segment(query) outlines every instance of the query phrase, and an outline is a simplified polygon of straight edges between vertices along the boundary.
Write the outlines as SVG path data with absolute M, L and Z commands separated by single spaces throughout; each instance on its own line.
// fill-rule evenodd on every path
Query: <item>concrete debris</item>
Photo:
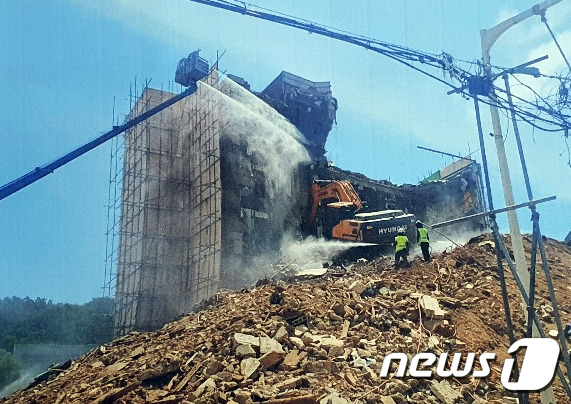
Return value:
M 255 358 L 246 358 L 240 363 L 240 367 L 242 375 L 247 379 L 251 378 L 255 378 L 257 371 L 261 368 L 261 364 L 259 360 Z
M 239 333 L 235 333 L 233 336 L 233 341 L 235 346 L 242 345 L 249 345 L 257 347 L 261 346 L 260 345 L 260 338 L 251 335 Z
M 306 346 L 305 345 L 302 339 L 297 337 L 290 337 L 290 342 L 298 349 L 302 349 Z
M 549 330 L 549 336 L 552 338 L 557 339 L 559 335 L 559 334 L 558 330 L 552 329 L 553 330 Z
M 236 357 L 241 358 L 255 358 L 256 356 L 256 352 L 251 345 L 240 345 L 238 346 L 237 346 L 235 351 Z
M 439 305 L 438 300 L 428 295 L 422 295 L 419 299 L 419 303 L 423 311 L 424 315 L 430 318 L 441 319 L 445 317 L 445 312 L 441 309 Z
M 275 333 L 273 338 L 280 343 L 284 341 L 284 339 L 288 337 L 289 334 L 286 328 L 287 327 L 281 326 Z
M 417 353 L 430 351 L 438 355 L 445 352 L 494 352 L 503 358 L 509 343 L 505 330 L 501 292 L 495 267 L 496 258 L 488 250 L 487 237 L 478 237 L 462 249 L 435 256 L 429 266 L 413 259 L 411 268 L 405 271 L 392 269 L 392 259 L 381 259 L 363 263 L 358 269 L 341 275 L 282 285 L 284 301 L 281 305 L 271 304 L 269 298 L 277 286 L 268 283 L 247 291 L 226 291 L 210 306 L 150 333 L 131 333 L 91 352 L 48 380 L 3 400 L 1 404 L 38 403 L 102 403 L 264 404 L 370 404 L 439 403 L 448 404 L 501 402 L 507 394 L 499 380 L 501 369 L 494 362 L 491 376 L 484 379 L 379 378 L 384 357 L 393 352 L 403 352 L 409 359 Z M 566 287 L 568 269 L 571 265 L 571 250 L 566 245 L 547 240 L 548 255 L 555 250 L 559 260 L 551 267 L 564 324 L 571 323 L 571 288 Z M 554 331 L 553 315 L 544 280 L 538 276 L 536 299 L 539 317 L 545 329 Z M 508 272 L 507 279 L 515 327 L 525 324 L 526 313 L 518 308 L 517 286 Z M 559 402 L 567 401 L 557 379 L 553 385 Z M 380 292 L 374 296 L 361 296 L 364 287 L 373 287 Z M 389 374 L 398 370 L 394 361 Z
M 209 378 L 201 384 L 195 391 L 194 394 L 197 398 L 203 395 L 208 390 L 212 391 L 216 389 L 216 383 L 213 378 Z
M 282 347 L 280 343 L 274 339 L 273 338 L 265 337 L 260 337 L 259 345 L 260 349 L 260 354 L 264 354 L 270 352 L 284 352 Z
M 331 347 L 335 347 L 342 348 L 344 345 L 344 341 L 338 339 L 334 337 L 325 337 L 318 339 L 319 342 L 321 347 L 327 350 L 331 348 Z
M 285 353 L 282 351 L 271 351 L 266 353 L 259 358 L 259 361 L 262 367 L 265 369 L 269 368 L 274 366 L 279 362 L 285 357 Z
M 354 281 L 349 287 L 349 290 L 353 291 L 358 294 L 360 295 L 366 288 L 366 286 L 361 282 L 357 280 L 358 281 Z
M 453 389 L 447 381 L 444 380 L 440 382 L 434 381 L 433 380 L 430 386 L 431 391 L 434 393 L 443 404 L 455 404 L 457 400 L 461 399 L 462 395 L 457 391 Z
M 299 350 L 291 350 L 285 357 L 283 363 L 280 365 L 285 369 L 292 370 L 298 368 L 307 355 L 305 352 L 301 352 L 301 354 Z
M 316 399 L 314 395 L 300 395 L 296 396 L 281 398 L 271 399 L 265 402 L 265 404 L 316 404 Z
M 319 401 L 319 404 L 348 404 L 351 403 L 347 400 L 338 396 L 336 393 L 332 393 Z

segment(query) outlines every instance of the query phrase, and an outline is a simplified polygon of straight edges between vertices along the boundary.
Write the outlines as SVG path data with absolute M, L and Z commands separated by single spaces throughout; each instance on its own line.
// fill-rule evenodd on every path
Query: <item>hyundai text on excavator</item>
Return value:
M 330 239 L 336 239 L 350 242 L 374 244 L 374 248 L 364 249 L 359 249 L 363 256 L 370 256 L 387 250 L 393 243 L 399 228 L 403 228 L 411 241 L 415 240 L 416 234 L 415 226 L 416 219 L 414 215 L 400 210 L 387 210 L 372 212 L 366 212 L 367 208 L 350 182 L 345 180 L 333 181 L 318 181 L 312 183 L 311 194 L 312 206 L 310 216 L 310 225 L 317 235 Z

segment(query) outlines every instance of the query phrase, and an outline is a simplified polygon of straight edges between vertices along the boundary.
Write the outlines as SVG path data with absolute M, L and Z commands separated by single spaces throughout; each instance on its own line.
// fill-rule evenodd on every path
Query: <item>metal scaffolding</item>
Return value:
M 199 90 L 195 93 L 128 131 L 125 136 L 118 249 L 114 257 L 113 235 L 108 243 L 108 260 L 117 259 L 115 327 L 116 334 L 121 335 L 133 330 L 152 330 L 191 310 L 193 306 L 217 292 L 219 283 L 221 231 L 221 198 L 219 136 L 217 106 L 211 92 Z M 131 116 L 137 116 L 173 96 L 173 94 L 146 87 L 131 112 Z M 206 80 L 213 86 L 218 82 L 215 70 Z M 105 271 L 109 286 L 113 281 L 113 270 Z M 116 210 L 109 208 L 111 218 Z M 112 225 L 107 234 L 114 234 Z
M 103 288 L 103 297 L 114 297 L 116 288 L 116 274 L 119 245 L 119 223 L 121 212 L 121 194 L 123 167 L 124 136 L 117 136 L 111 140 L 109 179 L 107 213 L 106 244 L 105 259 L 105 270 Z

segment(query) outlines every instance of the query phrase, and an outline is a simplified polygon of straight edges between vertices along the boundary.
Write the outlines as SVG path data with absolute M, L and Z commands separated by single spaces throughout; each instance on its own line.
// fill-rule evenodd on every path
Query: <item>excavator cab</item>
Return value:
M 363 204 L 354 188 L 349 181 L 315 181 L 311 188 L 312 200 L 312 205 L 310 219 L 310 226 L 315 229 L 318 237 L 322 236 L 329 239 L 333 237 L 332 230 L 340 221 L 351 218 L 363 208 Z
M 323 237 L 329 239 L 333 238 L 333 228 L 342 221 L 354 217 L 356 210 L 355 206 L 349 202 L 332 202 L 320 208 L 317 214 L 317 233 L 318 237 Z
M 316 181 L 312 187 L 312 208 L 310 222 L 315 229 L 318 236 L 330 239 L 335 239 L 354 242 L 362 242 L 387 247 L 391 245 L 397 233 L 397 228 L 404 228 L 409 239 L 413 240 L 416 233 L 414 224 L 416 220 L 415 216 L 397 209 L 372 212 L 366 212 L 365 204 L 349 181 L 340 180 L 338 181 Z

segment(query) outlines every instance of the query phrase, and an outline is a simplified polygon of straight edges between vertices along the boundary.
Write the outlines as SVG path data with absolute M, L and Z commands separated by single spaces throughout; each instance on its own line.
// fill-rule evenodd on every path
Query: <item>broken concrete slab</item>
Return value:
M 440 319 L 444 318 L 446 313 L 441 309 L 439 305 L 438 300 L 428 295 L 422 295 L 419 299 L 419 303 L 421 307 L 423 312 L 427 317 L 431 318 Z
M 302 381 L 302 377 L 294 377 L 285 380 L 274 385 L 274 388 L 281 392 L 286 390 L 293 389 L 300 385 Z
M 256 376 L 258 371 L 261 367 L 261 364 L 259 360 L 255 358 L 245 358 L 240 364 L 241 372 L 243 376 L 247 379 L 254 379 Z
M 288 336 L 289 335 L 287 329 L 283 326 L 281 326 L 275 333 L 273 338 L 280 343 L 284 341 Z
M 349 290 L 353 291 L 358 294 L 360 295 L 366 288 L 366 286 L 361 282 L 357 280 L 356 280 L 349 286 Z
M 259 361 L 262 367 L 262 368 L 266 369 L 274 366 L 280 362 L 285 356 L 284 352 L 271 351 L 266 353 L 259 358 Z
M 332 346 L 329 348 L 328 355 L 330 357 L 339 357 L 344 355 L 344 348 L 341 346 Z
M 260 337 L 259 340 L 260 354 L 264 355 L 263 354 L 274 351 L 277 352 L 284 352 L 283 349 L 282 345 L 276 340 L 272 338 L 268 337 Z
M 245 345 L 240 345 L 236 347 L 235 353 L 236 357 L 240 358 L 240 359 L 257 357 L 256 352 L 252 346 L 244 344 Z
M 316 397 L 312 394 L 305 394 L 307 395 L 302 395 L 280 398 L 276 398 L 268 400 L 263 404 L 316 404 Z
M 336 393 L 332 393 L 319 401 L 319 404 L 349 404 L 349 401 L 341 397 L 337 394 Z
M 459 392 L 452 388 L 450 384 L 445 380 L 440 381 L 442 382 L 432 381 L 430 389 L 443 404 L 455 404 L 456 401 L 462 398 L 462 396 Z
M 297 337 L 290 337 L 289 339 L 292 344 L 298 349 L 300 349 L 300 350 L 305 348 L 305 345 L 302 339 Z
M 225 365 L 221 362 L 217 360 L 213 359 L 208 362 L 208 363 L 204 371 L 204 373 L 208 376 L 214 375 L 220 372 L 224 369 Z
M 210 390 L 212 391 L 216 389 L 216 383 L 213 378 L 209 378 L 201 384 L 194 392 L 195 397 L 199 397 L 203 395 L 206 391 Z
M 341 349 L 344 345 L 344 341 L 336 338 L 334 337 L 322 337 L 318 339 L 319 342 L 321 347 L 327 350 L 334 346 L 337 347 L 341 347 Z
M 307 356 L 307 353 L 303 352 L 300 353 L 300 351 L 295 349 L 288 352 L 289 353 L 285 356 L 284 360 L 281 365 L 284 369 L 290 369 L 288 370 L 296 369 L 304 358 Z
M 249 345 L 257 347 L 259 347 L 260 343 L 260 338 L 252 335 L 240 333 L 234 333 L 232 340 L 234 346 L 245 345 Z

